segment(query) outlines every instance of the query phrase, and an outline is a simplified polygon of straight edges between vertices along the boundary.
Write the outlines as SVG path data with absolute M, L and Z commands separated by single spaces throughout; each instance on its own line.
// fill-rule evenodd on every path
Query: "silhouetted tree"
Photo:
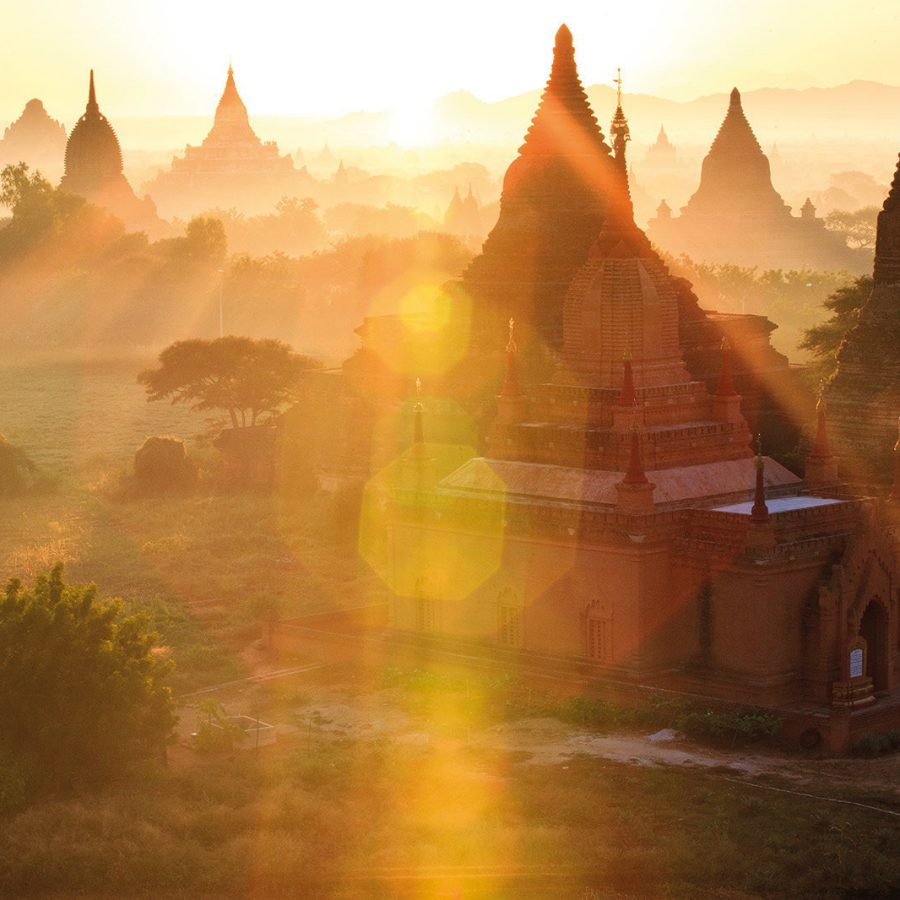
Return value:
M 837 352 L 845 336 L 858 320 L 860 310 L 871 294 L 874 280 L 868 276 L 863 276 L 846 286 L 839 288 L 824 301 L 823 305 L 832 314 L 827 320 L 805 331 L 800 346 L 812 352 L 816 358 L 815 375 L 821 379 L 828 379 L 834 372 Z
M 245 337 L 227 336 L 214 340 L 195 339 L 177 342 L 167 348 L 160 354 L 158 367 L 140 372 L 137 380 L 145 387 L 149 400 L 171 399 L 172 403 L 189 402 L 196 411 L 220 409 L 228 412 L 232 427 L 255 426 L 264 413 L 275 414 L 294 400 L 301 373 L 319 365 L 314 359 L 295 353 L 288 345 L 276 340 L 255 340 Z
M 877 216 L 879 211 L 878 207 L 872 206 L 856 210 L 851 212 L 843 210 L 834 210 L 825 217 L 826 228 L 843 236 L 849 247 L 857 249 L 874 249 L 875 245 Z
M 0 602 L 0 756 L 15 761 L 31 787 L 63 788 L 81 781 L 102 780 L 138 758 L 162 753 L 175 722 L 173 699 L 163 680 L 172 666 L 153 653 L 156 636 L 148 630 L 144 615 L 123 616 L 120 601 L 99 602 L 94 585 L 66 586 L 61 562 L 26 590 L 18 579 L 10 580 Z

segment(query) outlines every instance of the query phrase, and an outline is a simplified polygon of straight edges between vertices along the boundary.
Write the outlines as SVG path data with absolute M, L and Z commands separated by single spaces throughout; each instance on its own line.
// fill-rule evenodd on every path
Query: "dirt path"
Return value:
M 445 710 L 409 712 L 399 701 L 397 693 L 391 689 L 318 683 L 323 666 L 312 664 L 258 674 L 247 679 L 220 685 L 182 698 L 180 734 L 185 739 L 196 726 L 199 704 L 206 697 L 217 699 L 233 714 L 259 715 L 260 693 L 277 680 L 299 689 L 302 699 L 263 713 L 277 728 L 282 743 L 315 742 L 332 739 L 385 740 L 412 747 L 458 746 L 476 750 L 515 753 L 527 765 L 565 765 L 576 756 L 587 756 L 635 766 L 690 767 L 709 771 L 726 778 L 751 782 L 760 778 L 780 778 L 784 789 L 800 791 L 808 787 L 839 786 L 900 798 L 900 755 L 875 759 L 819 759 L 784 755 L 762 749 L 718 749 L 694 744 L 668 728 L 652 734 L 621 734 L 599 733 L 550 718 L 528 718 L 473 727 L 458 719 L 450 721 Z

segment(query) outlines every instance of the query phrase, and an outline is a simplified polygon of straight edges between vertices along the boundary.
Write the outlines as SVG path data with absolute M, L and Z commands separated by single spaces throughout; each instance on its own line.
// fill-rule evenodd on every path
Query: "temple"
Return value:
M 213 126 L 200 146 L 186 146 L 183 156 L 174 158 L 169 170 L 162 172 L 144 187 L 167 215 L 186 215 L 210 208 L 237 208 L 250 213 L 270 212 L 283 196 L 306 196 L 312 177 L 296 170 L 290 155 L 281 155 L 275 142 L 262 142 L 252 128 L 246 107 L 237 90 L 233 70 L 229 65 L 224 89 L 216 110 Z
M 836 440 L 847 477 L 859 481 L 886 484 L 892 476 L 891 450 L 896 434 L 896 423 L 900 410 L 900 162 L 898 164 L 889 193 L 878 216 L 872 293 L 860 312 L 858 321 L 847 335 L 838 351 L 836 372 L 825 390 L 836 434 Z
M 155 237 L 166 230 L 156 213 L 156 208 L 150 198 L 138 199 L 124 175 L 121 149 L 114 129 L 100 110 L 96 97 L 94 74 L 92 69 L 90 75 L 88 101 L 85 111 L 70 133 L 65 152 L 65 170 L 59 186 L 61 190 L 82 196 L 92 203 L 105 208 L 121 220 L 129 230 L 146 232 Z
M 778 709 L 796 739 L 846 750 L 850 738 L 877 723 L 900 720 L 897 707 L 876 698 L 900 693 L 900 559 L 897 533 L 882 521 L 876 501 L 851 495 L 838 479 L 822 405 L 806 483 L 754 446 L 735 385 L 731 346 L 720 345 L 715 389 L 692 377 L 680 350 L 678 286 L 633 219 L 624 168 L 627 125 L 619 107 L 612 131 L 616 162 L 623 176 L 608 194 L 605 220 L 565 294 L 561 349 L 555 375 L 545 384 L 528 384 L 519 370 L 513 320 L 506 340 L 506 372 L 484 454 L 438 472 L 419 410 L 416 441 L 399 466 L 369 483 L 370 514 L 386 516 L 386 544 L 371 552 L 370 560 L 391 588 L 390 628 L 469 652 L 511 654 L 525 665 L 544 665 L 600 678 L 613 678 Z
M 736 87 L 732 92 L 726 116 L 703 162 L 700 185 L 676 218 L 665 203 L 648 225 L 648 236 L 658 247 L 675 256 L 684 255 L 698 261 L 732 264 L 770 269 L 858 270 L 866 264 L 865 255 L 847 248 L 842 238 L 827 231 L 810 204 L 800 217 L 794 217 L 772 184 L 769 162 L 762 150 L 744 113 L 739 91 Z
M 674 167 L 677 163 L 677 152 L 675 146 L 670 142 L 663 126 L 661 126 L 656 141 L 648 148 L 644 163 L 647 167 L 659 169 L 666 169 Z
M 26 105 L 20 117 L 7 127 L 0 142 L 0 166 L 25 161 L 31 168 L 40 170 L 46 177 L 54 179 L 61 177 L 66 143 L 66 131 L 63 125 L 50 117 L 40 99 L 30 99 Z

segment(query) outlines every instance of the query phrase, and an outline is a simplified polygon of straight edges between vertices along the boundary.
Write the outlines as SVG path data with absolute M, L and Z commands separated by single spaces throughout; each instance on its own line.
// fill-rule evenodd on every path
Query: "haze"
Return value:
M 386 3 L 290 4 L 265 0 L 255 3 L 162 0 L 158 3 L 39 0 L 5 9 L 5 32 L 11 36 L 0 94 L 0 119 L 13 120 L 28 97 L 39 96 L 60 120 L 72 123 L 83 110 L 86 69 L 94 67 L 103 84 L 103 106 L 109 116 L 207 115 L 220 92 L 224 70 L 231 59 L 240 75 L 243 98 L 255 115 L 337 115 L 354 110 L 413 109 L 451 91 L 465 89 L 488 101 L 540 88 L 544 75 L 548 36 L 565 20 L 575 33 L 583 83 L 610 83 L 618 64 L 628 73 L 628 90 L 682 100 L 731 88 L 830 86 L 855 79 L 897 83 L 895 36 L 900 10 L 893 0 L 856 4 L 814 2 L 711 2 L 707 0 L 644 0 L 627 4 L 568 2 L 545 5 L 465 0 L 440 6 L 400 0 Z

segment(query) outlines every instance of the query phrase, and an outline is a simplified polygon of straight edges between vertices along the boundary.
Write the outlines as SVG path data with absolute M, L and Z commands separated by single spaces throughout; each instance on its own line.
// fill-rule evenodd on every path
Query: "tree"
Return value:
M 856 249 L 874 249 L 876 236 L 876 225 L 879 208 L 872 206 L 852 211 L 834 210 L 825 217 L 825 224 L 827 229 L 837 233 L 844 237 L 849 247 Z
M 214 340 L 193 339 L 174 343 L 160 354 L 158 367 L 140 372 L 137 379 L 145 388 L 150 401 L 171 398 L 171 403 L 188 402 L 197 411 L 220 409 L 228 412 L 233 427 L 255 426 L 263 414 L 275 414 L 294 400 L 302 373 L 319 365 L 314 359 L 295 353 L 287 344 L 272 339 L 256 340 L 246 337 L 227 336 Z
M 835 290 L 822 304 L 832 314 L 827 320 L 805 331 L 800 347 L 811 351 L 816 358 L 815 373 L 821 380 L 827 380 L 834 372 L 837 352 L 845 336 L 858 320 L 860 311 L 872 292 L 873 280 L 870 276 L 862 276 L 850 284 Z
M 16 760 L 32 788 L 64 788 L 80 781 L 97 781 L 120 771 L 133 760 L 163 752 L 175 722 L 171 691 L 163 684 L 171 666 L 152 652 L 156 635 L 149 631 L 144 615 L 123 615 L 120 601 L 98 602 L 94 585 L 68 586 L 63 582 L 63 567 L 59 562 L 48 575 L 40 575 L 28 591 L 17 578 L 9 581 L 0 603 L 0 758 Z

